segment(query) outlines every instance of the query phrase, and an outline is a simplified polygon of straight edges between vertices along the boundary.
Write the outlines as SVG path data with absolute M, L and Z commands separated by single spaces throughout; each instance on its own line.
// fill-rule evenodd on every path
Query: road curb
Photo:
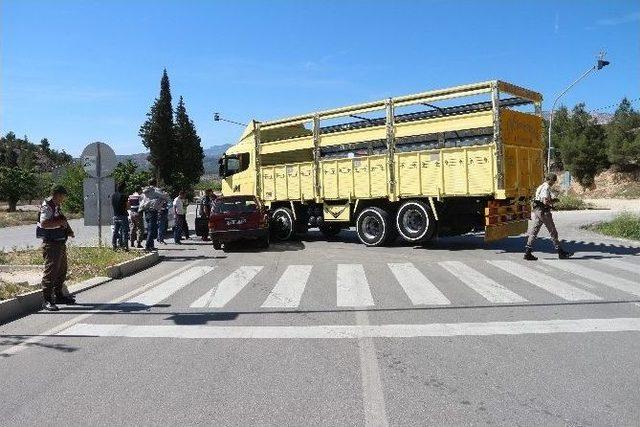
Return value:
M 153 252 L 132 260 L 123 262 L 107 268 L 107 276 L 114 279 L 119 279 L 136 273 L 152 266 L 159 262 L 160 258 L 158 252 Z
M 67 286 L 70 294 L 76 294 L 87 290 L 119 278 L 125 277 L 150 267 L 156 264 L 160 258 L 158 252 L 153 252 L 145 255 L 139 258 L 121 263 L 108 268 L 107 273 L 108 277 L 94 277 L 79 283 Z M 23 294 L 7 300 L 0 301 L 0 325 L 40 310 L 43 302 L 42 290 L 38 290 Z

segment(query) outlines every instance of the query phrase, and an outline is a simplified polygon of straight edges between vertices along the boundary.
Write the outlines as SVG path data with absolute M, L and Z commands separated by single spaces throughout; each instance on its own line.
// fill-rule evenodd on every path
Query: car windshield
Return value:
M 258 208 L 257 202 L 253 199 L 228 199 L 224 200 L 217 200 L 212 208 L 215 213 L 226 213 L 235 212 L 246 213 L 255 212 Z

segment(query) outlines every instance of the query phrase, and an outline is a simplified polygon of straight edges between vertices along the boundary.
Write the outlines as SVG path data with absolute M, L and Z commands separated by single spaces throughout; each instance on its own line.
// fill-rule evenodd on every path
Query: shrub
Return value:
M 596 231 L 610 236 L 638 240 L 640 240 L 640 215 L 625 212 L 620 214 L 610 221 L 595 224 L 591 228 Z

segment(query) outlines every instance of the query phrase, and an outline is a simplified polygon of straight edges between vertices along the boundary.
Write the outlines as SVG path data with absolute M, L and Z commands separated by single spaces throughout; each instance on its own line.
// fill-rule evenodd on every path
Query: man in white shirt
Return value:
M 551 190 L 552 186 L 557 182 L 557 176 L 551 172 L 545 177 L 545 182 L 536 189 L 533 205 L 532 214 L 532 222 L 530 226 L 524 257 L 525 260 L 534 261 L 538 259 L 532 253 L 532 246 L 543 224 L 547 228 L 558 254 L 560 259 L 565 259 L 570 258 L 573 254 L 562 249 L 558 238 L 558 234 L 553 220 L 551 211 L 555 199 Z
M 173 202 L 173 206 L 175 218 L 174 225 L 174 240 L 175 244 L 181 244 L 182 230 L 183 224 L 186 220 L 186 211 L 184 205 L 185 191 L 181 190 L 178 195 Z

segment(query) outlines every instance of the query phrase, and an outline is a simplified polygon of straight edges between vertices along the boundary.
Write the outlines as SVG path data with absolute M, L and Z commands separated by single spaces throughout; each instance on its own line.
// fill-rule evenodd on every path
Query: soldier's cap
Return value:
M 60 194 L 67 195 L 68 193 L 65 187 L 61 185 L 54 185 L 51 190 L 51 194 L 53 195 L 56 194 Z
M 545 179 L 549 182 L 553 182 L 557 181 L 557 175 L 553 173 L 550 173 L 546 175 Z

